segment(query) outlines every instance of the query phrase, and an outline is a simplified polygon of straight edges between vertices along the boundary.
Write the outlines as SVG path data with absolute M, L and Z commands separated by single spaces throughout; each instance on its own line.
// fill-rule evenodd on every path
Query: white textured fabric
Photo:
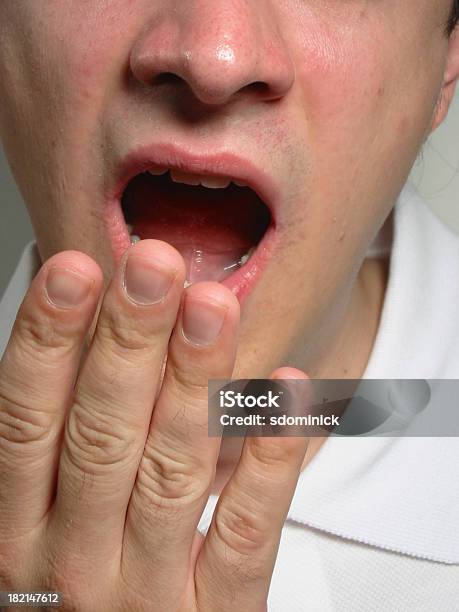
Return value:
M 452 612 L 459 609 L 459 440 L 455 438 L 330 438 L 301 476 L 284 530 L 269 597 L 269 609 L 275 612 L 318 611 Z M 379 331 L 363 378 L 459 378 L 459 238 L 437 218 L 410 187 L 406 185 L 394 209 L 390 272 Z M 38 262 L 35 245 L 29 244 L 0 305 L 0 355 L 6 344 L 18 305 L 37 268 Z M 198 527 L 205 533 L 209 525 L 216 500 L 212 495 Z M 387 239 L 379 239 L 369 252 L 370 257 L 387 253 Z

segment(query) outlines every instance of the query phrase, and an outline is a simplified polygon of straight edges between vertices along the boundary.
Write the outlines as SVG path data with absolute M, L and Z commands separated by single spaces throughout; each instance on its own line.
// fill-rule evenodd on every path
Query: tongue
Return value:
M 187 269 L 187 282 L 192 283 L 204 280 L 223 281 L 242 264 L 241 259 L 259 242 L 269 223 L 269 213 L 264 205 L 252 190 L 232 185 L 226 189 L 212 190 L 200 186 L 196 187 L 173 183 L 168 176 L 154 177 L 148 174 L 141 174 L 130 183 L 123 197 L 123 205 L 127 222 L 133 226 L 132 232 L 141 239 L 152 238 L 163 240 L 174 246 L 184 258 Z

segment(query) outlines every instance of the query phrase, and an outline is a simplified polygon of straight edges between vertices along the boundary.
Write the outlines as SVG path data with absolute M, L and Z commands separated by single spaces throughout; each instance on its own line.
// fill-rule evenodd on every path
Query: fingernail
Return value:
M 45 289 L 48 299 L 55 305 L 61 308 L 74 308 L 82 304 L 87 298 L 94 283 L 93 279 L 83 276 L 72 270 L 61 268 L 51 268 L 48 273 Z
M 211 345 L 218 337 L 222 329 L 227 310 L 225 306 L 202 301 L 186 297 L 182 317 L 183 333 L 186 339 L 193 344 L 200 346 L 204 346 Z
M 176 275 L 174 271 L 156 266 L 151 262 L 137 256 L 131 255 L 128 258 L 125 269 L 124 285 L 129 298 L 136 303 L 144 305 L 149 305 L 157 303 L 164 299 L 172 285 Z

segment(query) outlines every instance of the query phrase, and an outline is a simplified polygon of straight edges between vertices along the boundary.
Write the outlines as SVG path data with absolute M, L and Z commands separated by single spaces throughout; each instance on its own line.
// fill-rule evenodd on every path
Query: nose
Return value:
M 283 98 L 294 82 L 294 66 L 269 0 L 254 1 L 250 0 L 164 0 L 164 5 L 152 19 L 134 44 L 130 56 L 130 69 L 135 78 L 144 84 L 152 85 L 165 81 L 186 84 L 196 98 L 203 104 L 216 106 L 226 104 L 236 96 L 248 91 L 259 99 L 272 100 Z

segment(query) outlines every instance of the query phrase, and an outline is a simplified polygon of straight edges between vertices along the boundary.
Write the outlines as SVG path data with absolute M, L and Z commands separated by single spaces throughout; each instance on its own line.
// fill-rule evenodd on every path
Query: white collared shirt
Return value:
M 450 437 L 396 438 L 334 438 L 329 439 L 301 475 L 284 529 L 270 591 L 269 609 L 278 612 L 329 611 L 350 612 L 363 611 L 459 611 L 459 439 Z M 459 378 L 459 238 L 433 214 L 411 186 L 406 185 L 394 209 L 389 279 L 378 334 L 363 378 L 423 378 L 428 379 Z M 4 349 L 20 302 L 40 264 L 35 244 L 29 243 L 0 304 L 0 355 Z M 217 498 L 212 495 L 198 527 L 205 532 L 210 522 Z M 384 241 L 372 246 L 371 255 L 384 253 Z

